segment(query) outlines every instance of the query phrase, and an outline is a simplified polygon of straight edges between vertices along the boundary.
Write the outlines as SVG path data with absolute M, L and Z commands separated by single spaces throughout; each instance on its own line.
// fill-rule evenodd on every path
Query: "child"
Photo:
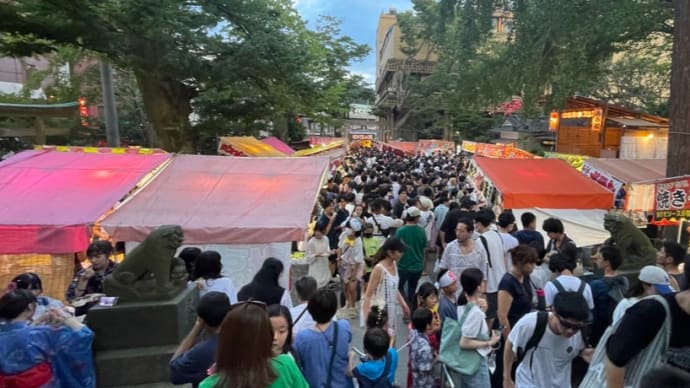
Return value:
M 362 222 L 356 218 L 350 218 L 346 224 L 346 228 L 341 235 L 338 244 L 338 256 L 340 275 L 343 282 L 346 301 L 346 305 L 340 315 L 344 318 L 357 318 L 358 314 L 356 307 L 357 285 L 362 276 L 361 274 L 364 261 L 364 254 L 361 236 Z
M 425 309 L 431 312 L 432 316 L 432 327 L 431 332 L 428 336 L 428 341 L 434 353 L 437 354 L 440 348 L 440 339 L 438 336 L 441 327 L 441 323 L 438 311 L 438 292 L 435 286 L 431 282 L 426 282 L 421 284 L 416 295 L 416 310 Z M 412 386 L 412 369 L 411 365 L 412 359 L 411 353 L 408 363 L 408 386 Z M 410 353 L 413 351 L 410 348 Z
M 436 358 L 429 340 L 430 335 L 433 333 L 433 316 L 431 310 L 424 308 L 419 308 L 412 315 L 412 321 L 413 331 L 411 332 L 410 353 L 410 369 L 412 376 L 410 388 L 430 388 L 438 386 L 437 381 L 434 375 L 433 368 Z
M 433 320 L 432 325 L 434 333 L 436 333 L 440 328 L 440 318 L 438 312 L 439 307 L 438 302 L 438 291 L 434 285 L 429 282 L 425 282 L 418 289 L 416 300 L 417 304 L 416 308 L 426 308 L 432 312 Z M 432 345 L 436 351 L 438 351 L 439 341 L 434 342 L 435 338 L 435 334 L 432 339 Z
M 458 286 L 458 280 L 456 274 L 447 269 L 443 269 L 439 272 L 438 279 L 439 289 L 442 291 L 439 297 L 439 317 L 442 323 L 447 317 L 457 321 L 457 297 L 456 297 Z
M 396 350 L 389 346 L 390 342 L 390 338 L 386 331 L 380 328 L 371 328 L 366 331 L 363 341 L 366 354 L 368 359 L 355 367 L 354 363 L 357 357 L 355 351 L 350 351 L 348 375 L 354 376 L 357 380 L 360 387 L 388 386 L 392 386 L 394 382 L 397 365 L 398 357 Z M 378 383 L 383 379 L 387 379 L 388 385 Z
M 281 354 L 287 354 L 297 361 L 292 347 L 293 333 L 293 324 L 290 312 L 284 305 L 275 304 L 267 307 L 267 313 L 270 319 L 274 334 L 273 339 L 273 355 L 277 356 Z
M 395 343 L 395 331 L 391 328 L 388 327 L 388 315 L 386 309 L 375 305 L 373 305 L 367 317 L 366 322 L 366 329 L 378 328 L 382 329 L 387 332 L 390 338 L 390 347 L 393 347 Z

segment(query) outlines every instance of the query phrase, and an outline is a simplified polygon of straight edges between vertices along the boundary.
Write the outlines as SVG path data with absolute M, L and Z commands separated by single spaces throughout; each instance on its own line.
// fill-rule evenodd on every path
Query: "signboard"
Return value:
M 515 159 L 530 159 L 534 158 L 534 155 L 528 152 L 510 145 L 483 143 L 474 143 L 475 152 L 473 153 L 476 155 L 494 158 Z M 463 141 L 463 150 L 465 150 L 464 145 Z
M 686 176 L 667 180 L 655 184 L 655 220 L 670 219 L 678 219 L 683 218 L 690 219 L 690 201 L 687 200 L 690 193 L 690 177 Z
M 601 131 L 603 120 L 603 112 L 601 108 L 594 108 L 596 109 L 576 110 L 565 110 L 559 113 L 557 112 L 552 112 L 549 121 L 549 130 L 554 131 L 559 128 L 563 120 L 569 120 L 579 124 L 575 126 L 583 125 L 581 124 L 589 120 L 592 131 Z
M 583 174 L 587 176 L 596 182 L 610 191 L 616 193 L 623 184 L 624 183 L 614 178 L 609 174 L 593 167 L 585 161 L 584 165 L 582 169 Z
M 471 153 L 475 153 L 476 151 L 476 147 L 478 143 L 476 142 L 464 140 L 462 141 L 461 150 L 463 151 Z
M 351 140 L 355 141 L 356 140 L 374 140 L 375 138 L 374 134 L 364 134 L 352 133 L 351 136 Z

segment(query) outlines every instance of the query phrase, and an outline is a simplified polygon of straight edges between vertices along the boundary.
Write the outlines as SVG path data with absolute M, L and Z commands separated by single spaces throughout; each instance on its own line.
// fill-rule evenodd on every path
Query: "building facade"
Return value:
M 411 111 L 405 103 L 405 87 L 407 77 L 423 78 L 430 75 L 438 59 L 437 54 L 432 51 L 428 43 L 420 42 L 415 56 L 409 56 L 404 53 L 401 41 L 401 31 L 397 23 L 397 11 L 393 9 L 380 15 L 377 29 L 376 46 L 376 107 L 381 118 L 379 122 L 382 137 L 384 141 L 397 139 L 405 128 L 405 124 L 410 117 Z

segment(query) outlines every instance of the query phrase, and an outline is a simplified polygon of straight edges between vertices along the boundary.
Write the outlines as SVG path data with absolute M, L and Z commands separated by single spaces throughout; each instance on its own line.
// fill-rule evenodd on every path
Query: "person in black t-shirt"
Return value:
M 658 266 L 662 267 L 667 274 L 671 277 L 671 284 L 676 290 L 681 291 L 688 289 L 688 282 L 684 275 L 679 268 L 685 257 L 685 249 L 678 243 L 670 241 L 665 241 L 657 254 L 656 262 Z
M 636 356 L 651 343 L 661 329 L 666 317 L 665 307 L 659 301 L 652 299 L 644 299 L 632 306 L 627 310 L 615 332 L 611 335 L 606 345 L 607 366 L 606 364 L 608 387 L 612 388 L 623 387 L 626 365 Z M 690 290 L 677 293 L 663 295 L 669 306 L 671 317 L 671 331 L 669 347 L 674 348 L 690 347 L 690 294 Z M 685 275 L 687 279 L 690 274 L 690 260 L 686 260 L 685 267 Z

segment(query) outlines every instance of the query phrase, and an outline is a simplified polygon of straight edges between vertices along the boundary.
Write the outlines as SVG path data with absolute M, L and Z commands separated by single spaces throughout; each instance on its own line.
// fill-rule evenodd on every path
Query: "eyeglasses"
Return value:
M 557 315 L 558 320 L 561 326 L 562 326 L 567 329 L 578 330 L 580 330 L 587 326 L 587 323 L 582 322 L 578 322 L 576 323 L 567 321 L 562 317 Z
M 245 306 L 253 305 L 259 307 L 264 310 L 266 310 L 266 303 L 260 301 L 254 300 L 249 300 L 245 301 L 242 301 L 231 305 L 228 311 L 234 309 L 238 307 Z

